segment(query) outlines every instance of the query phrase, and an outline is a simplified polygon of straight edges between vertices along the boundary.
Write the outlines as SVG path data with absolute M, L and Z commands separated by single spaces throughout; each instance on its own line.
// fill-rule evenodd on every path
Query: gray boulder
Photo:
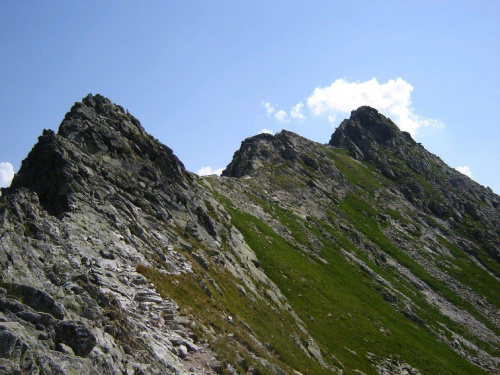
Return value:
M 96 337 L 88 327 L 82 321 L 62 321 L 55 325 L 55 343 L 58 344 L 60 343 L 65 344 L 72 348 L 74 353 L 79 356 L 84 357 L 88 356 L 96 345 Z

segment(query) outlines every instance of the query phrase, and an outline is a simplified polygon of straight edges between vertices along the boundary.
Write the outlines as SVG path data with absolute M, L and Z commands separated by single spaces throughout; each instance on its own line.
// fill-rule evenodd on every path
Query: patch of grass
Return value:
M 260 364 L 252 359 L 247 351 L 237 349 L 236 341 L 237 337 L 245 337 L 241 325 L 232 324 L 226 317 L 228 312 L 222 305 L 208 295 L 204 289 L 203 285 L 213 293 L 218 293 L 210 288 L 207 283 L 201 284 L 193 274 L 170 275 L 168 276 L 151 267 L 139 265 L 137 271 L 150 280 L 163 298 L 170 298 L 177 302 L 180 308 L 180 313 L 185 316 L 189 316 L 195 323 L 191 328 L 199 340 L 210 342 L 217 354 L 219 360 L 224 366 L 229 363 L 233 365 L 238 362 L 237 357 L 244 358 L 242 362 L 260 368 Z M 260 355 L 258 348 L 252 347 L 252 343 L 247 343 L 249 350 Z M 213 332 L 212 337 L 208 331 Z
M 455 245 L 443 237 L 438 236 L 439 243 L 445 247 L 451 252 L 455 259 L 446 259 L 457 267 L 451 267 L 446 269 L 446 272 L 464 284 L 470 287 L 475 291 L 486 298 L 489 303 L 500 309 L 500 287 L 498 281 L 487 272 L 479 266 L 465 253 Z
M 348 181 L 362 189 L 371 192 L 376 190 L 382 188 L 382 184 L 378 179 L 379 175 L 375 174 L 372 169 L 374 167 L 370 167 L 364 163 L 357 161 L 349 156 L 349 151 L 342 149 L 326 147 L 324 149 L 328 158 L 334 161 L 334 163 Z
M 468 312 L 489 328 L 498 333 L 498 329 L 484 317 L 476 311 L 471 304 L 461 298 L 451 290 L 442 282 L 429 275 L 425 269 L 408 255 L 393 245 L 391 241 L 384 235 L 377 222 L 377 212 L 375 208 L 371 206 L 354 194 L 346 195 L 345 199 L 341 204 L 342 209 L 348 216 L 351 221 L 362 233 L 379 247 L 389 254 L 399 263 L 409 270 L 416 276 L 427 284 L 431 289 L 445 298 L 456 306 Z M 462 277 L 457 280 L 461 281 Z
M 341 255 L 338 243 L 329 243 L 322 253 L 327 263 L 315 261 L 279 236 L 262 221 L 248 214 L 226 206 L 233 219 L 233 223 L 243 234 L 246 241 L 256 253 L 263 269 L 285 294 L 296 312 L 305 323 L 308 330 L 320 345 L 326 359 L 334 354 L 344 365 L 346 373 L 357 369 L 369 374 L 375 372 L 365 355 L 369 351 L 385 358 L 397 352 L 406 361 L 419 369 L 423 373 L 482 373 L 482 371 L 460 357 L 417 324 L 411 322 L 393 309 L 373 287 L 371 278 L 350 263 Z M 275 217 L 280 219 L 292 232 L 296 240 L 301 241 L 304 246 L 308 245 L 302 221 L 291 214 L 285 215 L 274 208 Z M 390 334 L 381 333 L 381 328 L 387 330 Z M 372 213 L 369 207 L 365 214 Z
M 218 359 L 224 364 L 231 364 L 238 367 L 240 372 L 246 371 L 250 365 L 257 368 L 261 374 L 272 374 L 272 371 L 264 367 L 253 357 L 253 353 L 277 365 L 291 374 L 294 369 L 304 373 L 331 374 L 306 355 L 294 342 L 294 337 L 303 343 L 307 339 L 297 326 L 292 316 L 285 312 L 272 309 L 267 301 L 257 299 L 253 302 L 241 293 L 235 286 L 241 282 L 225 269 L 212 269 L 209 275 L 193 263 L 196 275 L 190 274 L 174 275 L 166 276 L 152 267 L 138 266 L 138 271 L 152 281 L 162 297 L 168 297 L 178 302 L 182 315 L 191 316 L 197 324 L 194 330 L 199 339 L 208 340 L 218 354 Z M 222 291 L 222 296 L 210 283 L 209 278 L 214 280 Z M 264 346 L 260 348 L 248 335 L 253 334 Z M 214 333 L 207 335 L 207 328 Z

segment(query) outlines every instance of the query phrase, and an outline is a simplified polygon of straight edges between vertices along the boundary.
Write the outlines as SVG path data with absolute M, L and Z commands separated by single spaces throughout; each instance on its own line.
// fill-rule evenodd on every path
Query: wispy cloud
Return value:
M 296 105 L 291 109 L 290 116 L 292 118 L 300 120 L 305 120 L 306 118 L 303 114 L 302 112 L 304 105 L 303 103 L 299 103 Z
M 210 166 L 205 166 L 203 167 L 197 171 L 198 176 L 217 175 L 221 175 L 222 172 L 224 168 L 212 169 L 212 167 Z
M 411 106 L 411 95 L 413 88 L 410 84 L 401 78 L 390 80 L 385 83 L 379 83 L 375 77 L 370 80 L 365 82 L 350 82 L 344 79 L 337 79 L 330 86 L 324 87 L 317 87 L 307 99 L 307 105 L 309 109 L 314 116 L 327 116 L 329 122 L 333 121 L 339 114 L 344 116 L 360 106 L 367 105 L 375 108 L 390 118 L 403 130 L 407 131 L 413 135 L 420 129 L 424 127 L 440 127 L 444 125 L 437 120 L 424 118 L 414 113 L 414 109 Z
M 282 123 L 289 122 L 288 114 L 284 111 L 283 110 L 279 110 L 279 111 L 275 113 L 275 117 L 277 121 Z
M 8 162 L 1 162 L 0 165 L 0 187 L 9 187 L 14 176 L 14 169 L 12 164 Z
M 275 111 L 275 108 L 270 104 L 272 103 L 266 102 L 261 102 L 262 105 L 266 110 L 267 117 L 270 117 L 272 113 L 276 112 Z
M 455 168 L 458 171 L 472 179 L 473 179 L 473 176 L 471 171 L 469 167 L 467 166 L 459 166 Z
M 303 103 L 299 103 L 293 107 L 289 113 L 283 110 L 278 110 L 269 102 L 262 101 L 261 104 L 265 108 L 267 117 L 270 118 L 274 114 L 275 120 L 279 123 L 289 123 L 293 119 L 303 120 L 306 119 L 302 112 L 304 105 Z M 266 133 L 273 134 L 273 131 L 266 131 Z

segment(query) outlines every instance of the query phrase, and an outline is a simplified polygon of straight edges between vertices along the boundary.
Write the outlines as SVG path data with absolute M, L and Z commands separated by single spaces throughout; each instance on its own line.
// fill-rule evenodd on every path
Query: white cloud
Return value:
M 304 106 L 304 104 L 300 102 L 291 109 L 290 117 L 301 120 L 305 120 L 307 118 L 303 115 L 302 111 Z
M 14 169 L 12 164 L 8 162 L 4 162 L 0 163 L 0 187 L 9 187 L 14 176 Z
M 272 116 L 270 115 L 275 112 L 275 108 L 270 104 L 272 103 L 267 102 L 263 102 L 261 103 L 266 110 L 267 117 L 268 117 Z
M 275 133 L 274 131 L 264 128 L 260 130 L 259 133 L 260 134 L 269 134 L 274 135 Z
M 287 123 L 291 122 L 291 119 L 296 119 L 301 121 L 306 119 L 303 113 L 304 104 L 300 102 L 291 108 L 290 114 L 283 110 L 278 110 L 269 102 L 265 102 L 261 102 L 262 106 L 266 109 L 266 114 L 268 118 L 273 114 L 277 122 L 283 123 Z
M 472 179 L 473 179 L 473 176 L 471 171 L 469 167 L 467 166 L 459 166 L 455 168 L 458 171 Z
M 286 112 L 282 110 L 279 110 L 275 115 L 276 120 L 279 122 L 289 122 L 288 116 Z
M 370 80 L 365 82 L 349 82 L 344 79 L 337 79 L 329 86 L 322 88 L 317 87 L 307 100 L 307 105 L 314 116 L 328 115 L 329 121 L 337 114 L 347 114 L 361 106 L 367 105 L 375 108 L 385 115 L 391 118 L 401 129 L 414 135 L 417 130 L 424 127 L 441 127 L 442 125 L 439 121 L 432 119 L 427 119 L 415 114 L 414 110 L 411 106 L 411 94 L 413 87 L 401 78 L 394 80 L 390 80 L 386 83 L 378 83 L 375 77 Z
M 215 175 L 221 175 L 221 174 L 224 169 L 225 168 L 211 169 L 213 168 L 209 166 L 205 166 L 203 167 L 197 171 L 197 174 L 200 176 Z

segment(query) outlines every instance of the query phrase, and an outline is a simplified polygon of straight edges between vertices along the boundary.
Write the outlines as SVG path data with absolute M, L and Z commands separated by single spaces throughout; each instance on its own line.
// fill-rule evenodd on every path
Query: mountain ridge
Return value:
M 137 119 L 102 95 L 89 95 L 70 109 L 56 133 L 45 130 L 12 182 L 0 198 L 0 253 L 3 259 L 0 276 L 0 373 L 92 374 L 211 374 L 307 374 L 500 373 L 500 266 L 500 197 L 447 166 L 373 108 L 360 107 L 336 129 L 328 145 L 317 143 L 285 130 L 275 135 L 261 134 L 244 140 L 221 176 L 199 177 L 186 170 L 173 151 L 148 134 Z

